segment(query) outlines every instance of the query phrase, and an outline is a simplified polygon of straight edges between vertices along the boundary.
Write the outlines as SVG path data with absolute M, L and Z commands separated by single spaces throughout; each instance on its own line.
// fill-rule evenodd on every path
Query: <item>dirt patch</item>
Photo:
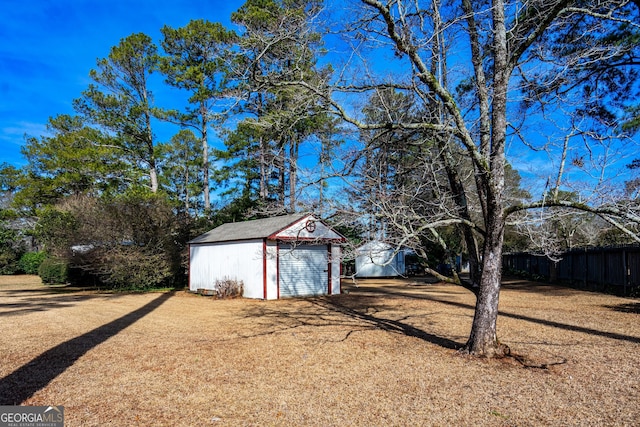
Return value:
M 330 297 L 268 301 L 239 299 L 222 301 L 186 293 L 114 294 L 44 287 L 36 277 L 0 277 L 0 309 L 2 362 L 0 366 L 0 404 L 65 405 L 66 426 L 139 425 L 229 425 L 479 425 L 504 426 L 571 425 L 635 425 L 640 417 L 640 319 L 635 300 L 518 281 L 506 281 L 501 295 L 499 335 L 519 357 L 496 361 L 462 357 L 455 351 L 466 342 L 473 316 L 474 296 L 461 288 L 418 280 L 364 280 L 344 285 L 345 294 Z

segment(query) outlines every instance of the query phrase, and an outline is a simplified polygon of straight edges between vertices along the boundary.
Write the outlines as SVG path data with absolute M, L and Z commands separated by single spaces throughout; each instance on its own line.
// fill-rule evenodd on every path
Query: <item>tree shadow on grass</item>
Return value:
M 589 335 L 599 336 L 611 339 L 636 343 L 640 343 L 640 337 L 595 329 L 545 319 L 541 319 L 500 310 L 499 316 L 511 318 L 560 329 L 570 331 L 588 334 Z M 358 288 L 358 292 L 370 295 L 374 294 L 423 300 L 427 300 L 456 307 L 474 310 L 474 306 L 465 303 L 447 300 L 426 293 L 414 293 L 404 292 L 398 287 L 394 288 L 388 287 L 383 288 L 380 287 L 373 289 Z M 631 304 L 622 304 L 622 307 L 616 306 L 618 311 L 631 312 L 636 308 Z M 615 310 L 616 308 L 610 307 Z
M 39 312 L 62 308 L 69 307 L 81 302 L 98 298 L 105 298 L 105 294 L 79 294 L 75 293 L 54 295 L 54 296 L 47 292 L 42 292 L 38 293 L 33 293 L 27 298 L 24 293 L 9 295 L 11 302 L 4 302 L 0 303 L 0 318 L 20 315 L 32 312 Z M 109 295 L 112 299 L 115 295 Z
M 614 305 L 605 305 L 604 307 L 608 308 L 614 311 L 625 313 L 629 313 L 640 314 L 640 302 L 631 302 L 629 303 L 625 303 Z
M 254 326 L 258 326 L 262 319 L 261 331 L 244 337 L 251 337 L 275 334 L 307 327 L 318 328 L 333 326 L 338 326 L 347 331 L 343 341 L 357 331 L 377 329 L 400 334 L 417 338 L 448 349 L 460 349 L 464 344 L 425 331 L 414 326 L 409 323 L 410 316 L 393 319 L 379 314 L 393 307 L 384 305 L 384 297 L 377 295 L 333 295 L 335 296 L 305 298 L 304 305 L 294 303 L 295 299 L 290 300 L 290 304 L 284 304 L 280 302 L 268 302 L 263 305 L 250 307 L 245 316 L 251 319 Z
M 579 294 L 584 291 L 556 284 L 552 284 L 543 282 L 537 282 L 521 279 L 505 278 L 502 283 L 501 288 L 524 292 L 528 292 L 536 294 L 553 294 L 554 297 L 572 297 Z
M 126 293 L 110 293 L 100 292 L 94 288 L 76 287 L 65 285 L 60 286 L 56 285 L 24 289 L 18 288 L 0 289 L 0 318 L 21 315 L 33 312 L 39 312 L 74 306 L 78 303 L 89 300 L 107 298 L 111 299 L 126 295 Z
M 170 292 L 162 295 L 136 310 L 84 334 L 53 347 L 0 380 L 0 405 L 18 405 L 46 386 L 50 382 L 71 366 L 88 351 L 109 339 L 156 309 L 174 294 Z
M 369 313 L 361 308 L 349 306 L 340 302 L 338 298 L 329 298 L 318 301 L 322 306 L 363 322 L 365 322 L 375 327 L 386 331 L 400 333 L 404 335 L 421 339 L 444 348 L 457 350 L 464 346 L 463 344 L 425 331 L 415 327 L 406 322 L 406 318 L 397 320 L 387 318 Z

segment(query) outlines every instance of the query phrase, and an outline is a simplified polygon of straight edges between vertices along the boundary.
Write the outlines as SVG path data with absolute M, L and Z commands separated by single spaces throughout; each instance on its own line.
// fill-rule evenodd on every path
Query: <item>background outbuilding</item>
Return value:
M 406 256 L 415 253 L 409 249 L 403 248 L 396 251 L 396 247 L 381 241 L 375 240 L 367 243 L 361 246 L 356 249 L 355 269 L 356 277 L 393 277 L 407 275 L 406 267 L 407 269 Z
M 244 222 L 224 224 L 190 241 L 189 287 L 192 292 L 201 289 L 215 289 L 216 280 L 233 280 L 242 281 L 244 285 L 244 297 L 266 299 L 332 294 L 340 294 L 341 258 L 341 245 L 346 239 L 313 214 L 293 214 Z

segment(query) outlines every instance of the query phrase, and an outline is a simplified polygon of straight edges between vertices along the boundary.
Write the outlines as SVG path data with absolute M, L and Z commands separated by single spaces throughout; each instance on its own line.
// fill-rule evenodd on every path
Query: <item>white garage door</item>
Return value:
M 326 246 L 308 246 L 304 245 L 292 247 L 293 246 L 284 245 L 279 248 L 279 265 L 280 297 L 304 296 L 326 294 L 328 293 L 328 251 Z

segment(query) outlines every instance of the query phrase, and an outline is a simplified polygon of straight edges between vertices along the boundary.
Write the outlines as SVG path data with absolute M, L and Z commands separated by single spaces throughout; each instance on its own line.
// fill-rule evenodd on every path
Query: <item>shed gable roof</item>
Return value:
M 300 230 L 286 230 L 306 219 L 321 222 L 311 214 L 298 213 L 289 215 L 254 220 L 234 223 L 227 223 L 197 237 L 189 242 L 191 244 L 225 242 L 230 241 L 270 238 L 290 238 L 300 233 Z M 342 236 L 327 227 L 322 227 L 330 231 L 329 236 L 325 235 L 320 236 L 320 238 L 326 238 L 344 240 Z M 296 228 L 304 228 L 304 221 L 301 226 Z

